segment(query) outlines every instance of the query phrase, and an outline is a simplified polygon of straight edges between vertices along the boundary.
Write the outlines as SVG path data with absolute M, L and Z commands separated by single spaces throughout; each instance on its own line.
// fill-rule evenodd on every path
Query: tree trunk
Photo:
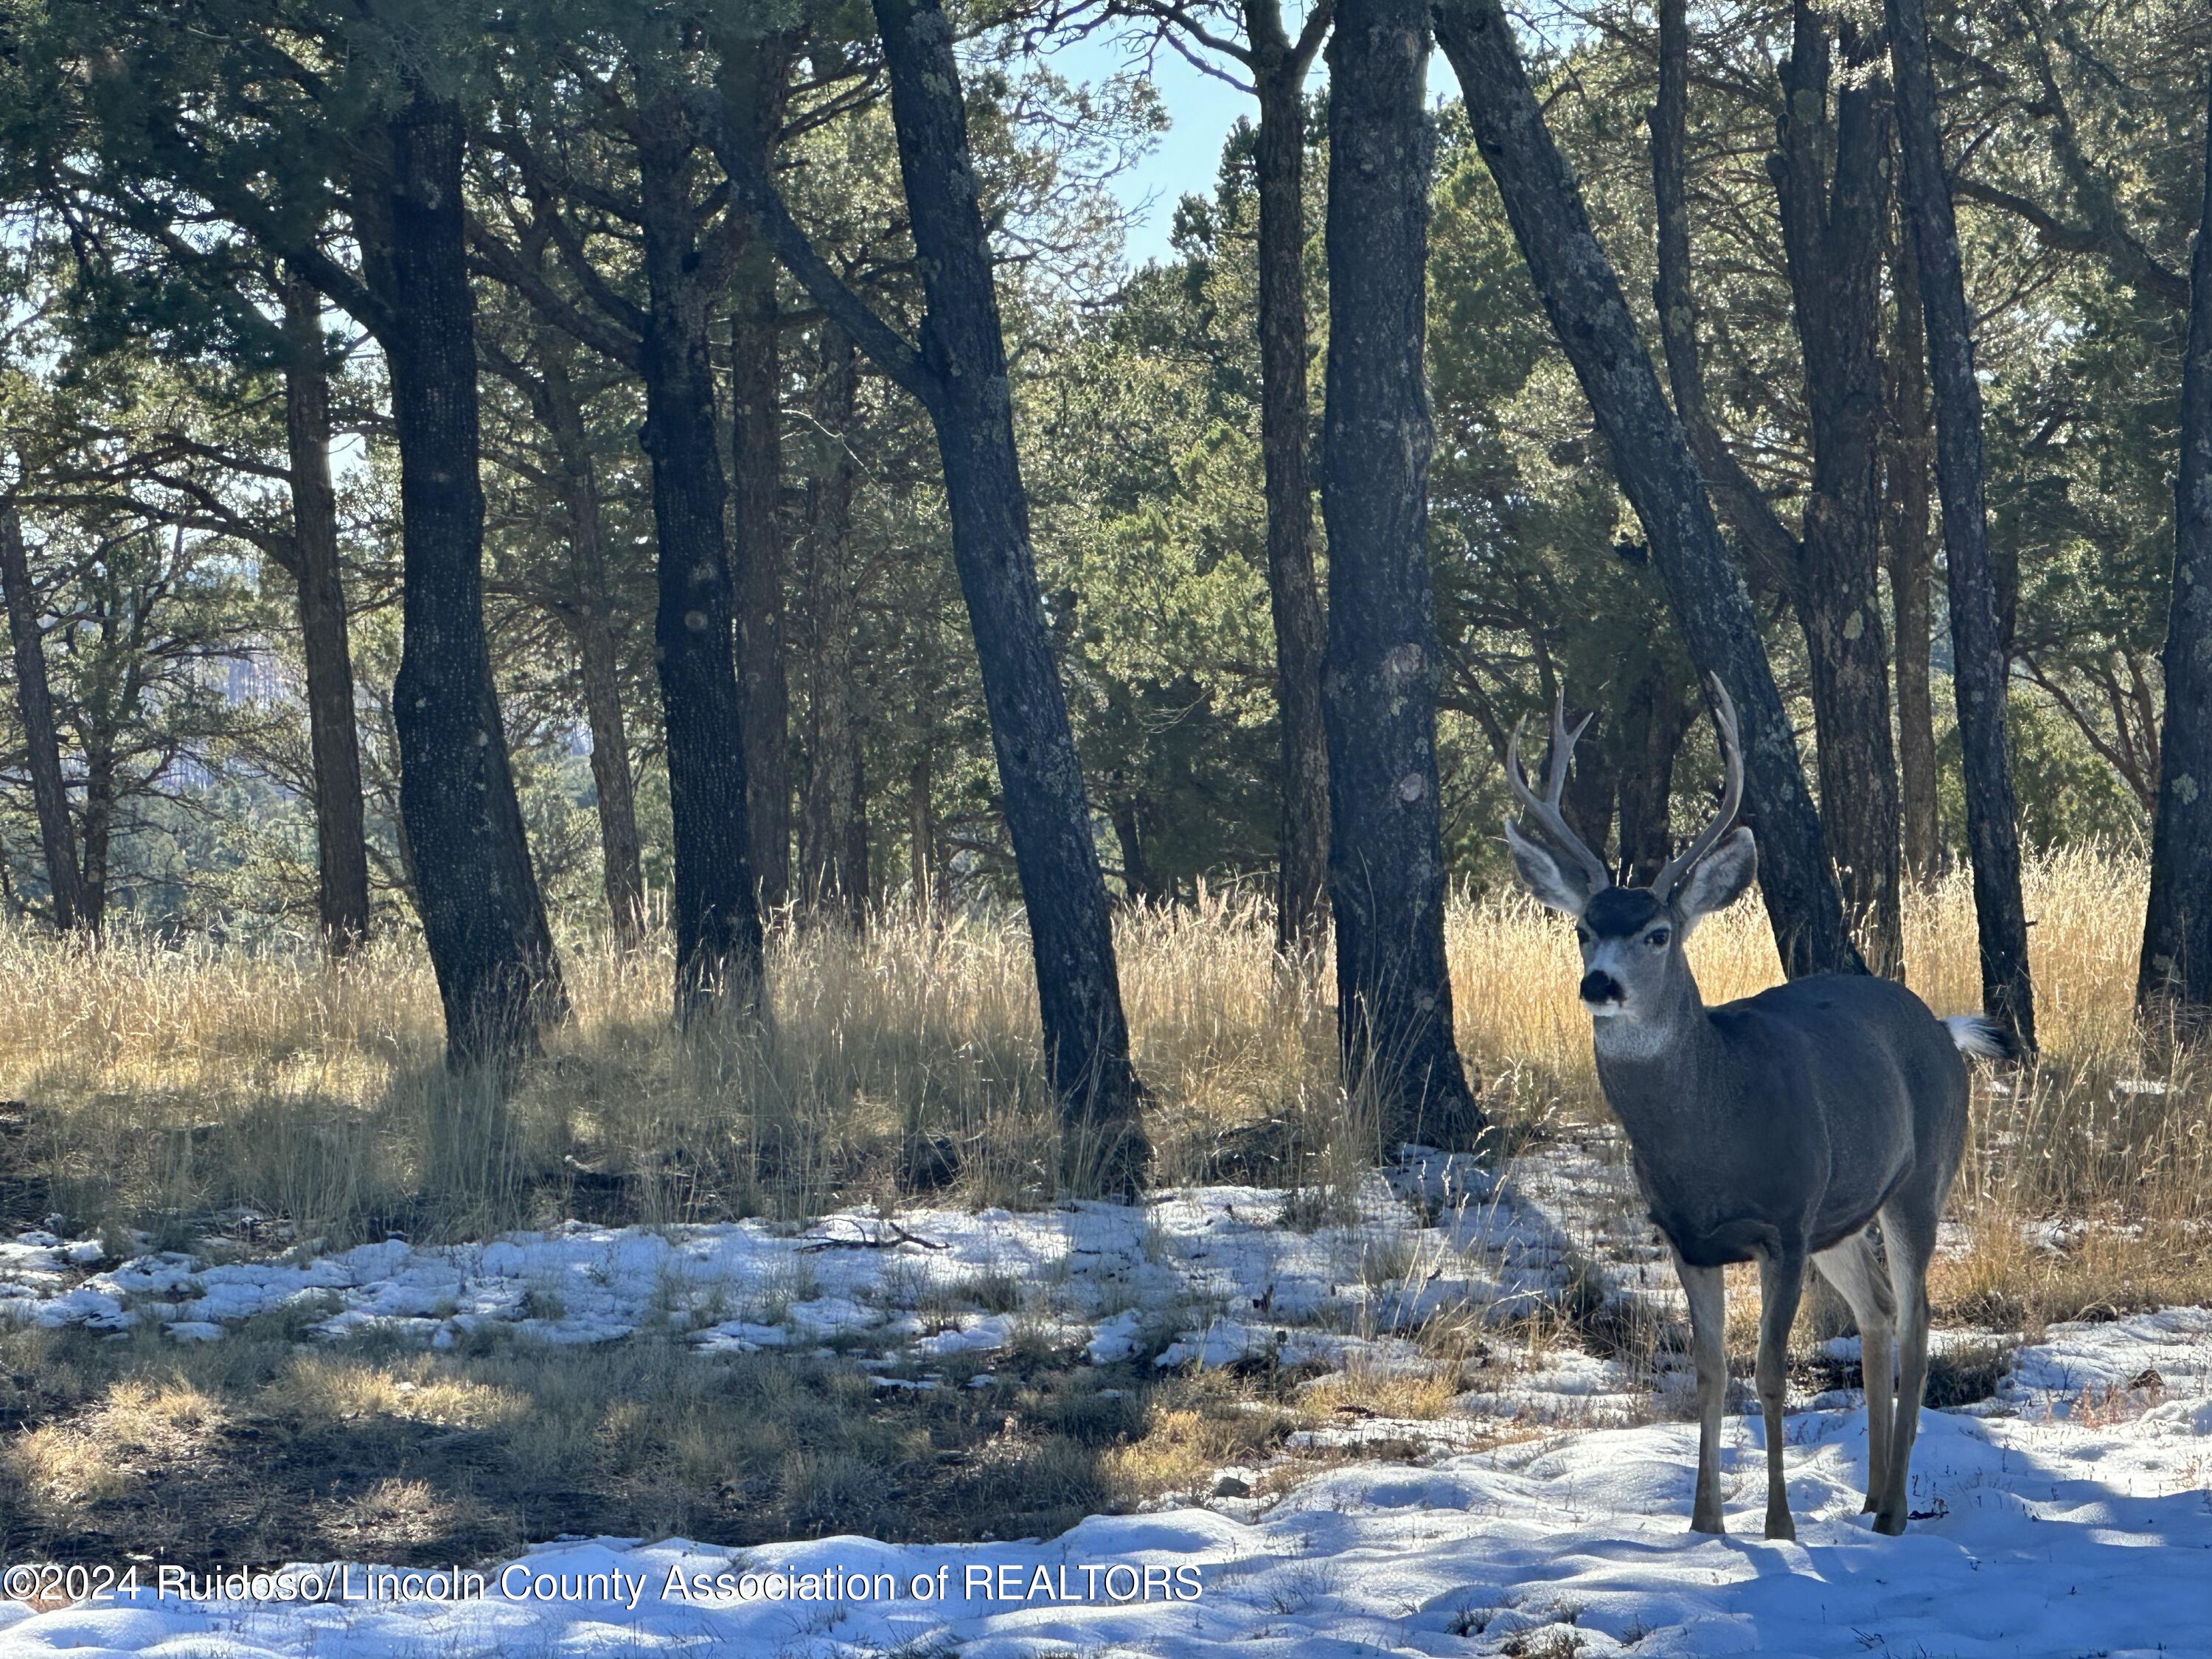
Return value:
M 1942 856 L 1930 666 L 1932 541 L 1929 520 L 1933 438 L 1929 413 L 1924 334 L 1918 294 L 1917 266 L 1909 234 L 1899 238 L 1894 255 L 1895 318 L 1889 386 L 1889 445 L 1886 459 L 1887 562 L 1895 619 L 1895 678 L 1905 874 L 1911 880 L 1926 883 L 1936 875 Z
M 807 483 L 804 632 L 807 643 L 805 734 L 808 764 L 799 821 L 799 895 L 813 911 L 838 914 L 857 925 L 866 902 L 865 856 L 858 869 L 850 865 L 860 772 L 853 573 L 849 567 L 854 468 L 851 446 L 857 389 L 856 352 L 842 330 L 824 321 L 816 398 L 817 439 L 825 447 L 823 463 Z
M 1962 742 L 1968 841 L 1972 860 L 1984 1008 L 2030 1048 L 2034 1043 L 2034 1013 L 2021 889 L 2018 833 L 2006 740 L 2006 665 L 1988 542 L 1982 467 L 1982 405 L 1950 191 L 1944 168 L 1925 17 L 1921 0 L 1887 0 L 1906 220 L 1916 246 L 1935 405 L 1937 465 L 1954 647 L 1954 678 Z
M 1585 845 L 1604 860 L 1612 843 L 1619 775 L 1613 744 L 1599 742 L 1579 752 L 1570 773 L 1562 803 L 1563 816 Z M 1610 724 L 1619 713 L 1571 707 L 1567 712 L 1571 726 L 1594 714 L 1601 725 Z
M 0 568 L 16 668 L 16 695 L 57 928 L 65 931 L 96 926 L 96 920 L 87 909 L 52 702 L 36 596 L 32 586 L 18 508 L 12 496 L 0 499 Z
M 733 573 L 749 807 L 755 876 L 764 906 L 781 905 L 790 891 L 791 794 L 788 692 L 784 612 L 784 564 L 777 510 L 781 489 L 779 337 L 774 265 L 765 247 L 759 247 L 738 264 L 732 328 L 735 538 Z
M 1130 904 L 1140 906 L 1158 902 L 1163 896 L 1145 852 L 1141 799 L 1133 793 L 1115 800 L 1109 814 L 1121 860 L 1125 898 Z
M 1874 51 L 1862 49 L 1855 27 L 1840 24 L 1846 76 L 1836 99 L 1829 179 L 1830 24 L 1804 0 L 1796 0 L 1793 49 L 1780 68 L 1784 112 L 1779 150 L 1769 161 L 1778 193 L 1811 431 L 1813 465 L 1794 594 L 1808 645 L 1823 824 L 1847 909 L 1873 970 L 1896 977 L 1904 972 L 1898 865 L 1899 808 L 1888 690 L 1889 664 L 1879 593 L 1880 518 L 1876 472 L 1881 408 L 1880 340 L 1881 231 L 1887 210 L 1887 92 L 1868 76 Z
M 389 319 L 384 333 L 400 465 L 403 531 L 403 651 L 393 696 L 402 815 L 416 860 L 422 921 L 441 990 L 452 1063 L 504 1062 L 533 1049 L 540 1027 L 568 1012 L 559 969 L 526 842 L 492 677 L 482 606 L 482 510 L 473 301 L 469 282 L 462 198 L 463 126 L 459 110 L 418 88 L 390 125 L 391 173 L 380 224 L 364 228 L 364 261 Z
M 1617 718 L 1620 838 L 1616 860 L 1632 883 L 1649 885 L 1671 854 L 1671 791 L 1675 759 L 1691 717 L 1674 669 L 1666 658 L 1655 652 L 1630 686 Z
M 294 570 L 306 673 L 319 878 L 319 918 L 331 956 L 342 957 L 368 936 L 370 904 L 363 800 L 347 612 L 339 562 L 337 507 L 329 462 L 331 421 L 319 291 L 288 266 L 283 283 L 283 326 L 290 354 L 285 365 L 286 420 L 293 520 Z
M 2188 332 L 2184 362 L 2179 465 L 2176 489 L 2176 544 L 2167 633 L 2163 654 L 2166 704 L 2153 836 L 2151 881 L 2139 973 L 2138 1001 L 2148 1012 L 2176 1006 L 2197 1026 L 2212 1008 L 2212 172 L 2209 171 L 2192 264 Z M 2207 155 L 2212 159 L 2212 110 L 2208 110 Z
M 1691 261 L 1686 161 L 1689 76 L 1686 0 L 1659 0 L 1656 100 L 1649 113 L 1656 236 L 1654 298 L 1676 414 L 1719 518 L 1735 532 L 1755 579 L 1785 591 L 1793 584 L 1799 549 L 1759 486 L 1729 452 L 1710 411 L 1698 340 L 1698 316 Z
M 1062 1109 L 1062 1177 L 1077 1191 L 1133 1192 L 1150 1155 L 1139 1120 L 1140 1090 L 1132 1065 L 1110 926 L 1088 802 L 1037 584 L 991 260 L 969 144 L 951 23 L 937 0 L 876 0 L 909 216 L 926 295 L 921 356 L 945 474 L 954 556 L 975 635 L 1008 829 L 1024 898 L 1036 963 L 1048 1074 Z
M 1267 570 L 1276 648 L 1277 702 L 1281 728 L 1281 823 L 1278 897 L 1278 943 L 1288 950 L 1310 941 L 1323 919 L 1328 837 L 1328 750 L 1320 683 L 1327 636 L 1313 556 L 1311 486 L 1308 473 L 1307 319 L 1304 285 L 1304 62 L 1280 38 L 1279 21 L 1254 71 L 1261 108 L 1257 137 L 1258 226 L 1258 316 L 1261 377 L 1261 441 L 1267 508 Z M 1279 16 L 1273 4 L 1263 8 L 1266 19 Z
M 1607 439 L 1620 483 L 1643 524 L 1683 638 L 1697 666 L 1717 676 L 1735 701 L 1742 732 L 1749 812 L 1759 838 L 1760 884 L 1786 972 L 1864 969 L 1844 921 L 1823 836 L 1747 595 L 1725 551 L 1695 458 L 1662 393 L 1610 263 L 1591 230 L 1578 188 L 1546 129 L 1497 0 L 1448 0 L 1437 11 L 1439 38 L 1460 78 L 1478 145 L 1490 167 L 1548 317 Z
M 1424 370 L 1426 240 L 1432 134 L 1422 102 L 1428 46 L 1425 0 L 1342 0 L 1331 36 L 1327 243 L 1330 298 L 1322 498 L 1330 551 L 1328 652 L 1322 684 L 1329 745 L 1331 891 L 1335 923 L 1340 1038 L 1346 1090 L 1372 1098 L 1386 1149 L 1402 1139 L 1464 1145 L 1485 1125 L 1456 1048 L 1444 935 L 1445 886 L 1435 747 L 1434 616 L 1427 549 L 1427 467 L 1433 434 Z
M 603 885 L 616 941 L 623 951 L 634 948 L 643 938 L 644 903 L 641 859 L 627 730 L 594 460 L 570 366 L 570 343 L 552 328 L 540 328 L 538 340 L 546 423 L 559 459 L 563 507 L 568 520 L 574 602 L 567 618 L 578 654 L 580 679 L 589 732 L 603 861 Z
M 103 927 L 107 896 L 115 793 L 115 733 L 111 728 L 86 733 L 86 774 L 82 827 L 82 876 L 79 896 L 81 925 L 95 933 Z
M 684 1021 L 729 993 L 739 1006 L 754 1006 L 761 990 L 763 938 L 751 863 L 742 706 L 733 653 L 732 600 L 725 516 L 726 482 L 717 443 L 705 289 L 691 275 L 698 253 L 687 161 L 692 147 L 677 88 L 647 54 L 641 54 L 637 146 L 643 249 L 649 303 L 640 351 L 647 416 L 642 442 L 649 459 L 657 543 L 656 659 L 665 731 L 673 845 L 672 914 L 677 936 L 677 1017 Z

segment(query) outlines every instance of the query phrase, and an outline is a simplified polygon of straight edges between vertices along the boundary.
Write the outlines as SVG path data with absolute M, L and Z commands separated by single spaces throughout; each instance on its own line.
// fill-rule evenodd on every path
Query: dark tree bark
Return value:
M 501 1063 L 532 1050 L 543 1024 L 566 1016 L 567 1003 L 514 790 L 483 627 L 481 566 L 483 520 L 474 310 L 468 275 L 462 196 L 463 125 L 457 108 L 417 88 L 388 127 L 389 172 L 382 191 L 363 190 L 357 228 L 389 368 L 401 474 L 403 532 L 403 654 L 392 695 L 403 817 L 415 862 L 421 915 L 444 1007 L 449 1059 L 456 1064 Z
M 1675 672 L 1665 658 L 1654 652 L 1641 673 L 1630 684 L 1615 721 L 1619 733 L 1616 762 L 1620 824 L 1617 863 L 1635 884 L 1650 884 L 1671 854 L 1671 803 L 1674 766 L 1693 712 L 1682 695 Z
M 2181 1011 L 2194 1027 L 2212 1008 L 2212 173 L 2209 173 L 2191 267 L 2189 324 L 2184 362 L 2179 465 L 2176 487 L 2176 540 L 2167 633 L 2163 654 L 2166 704 L 2154 825 L 2151 881 L 2139 973 L 2138 1001 L 2148 1012 Z M 2207 150 L 2212 158 L 2212 110 L 2208 110 Z
M 1310 419 L 1307 379 L 1308 337 L 1304 277 L 1304 81 L 1331 9 L 1325 0 L 1310 16 L 1296 42 L 1285 35 L 1278 0 L 1246 0 L 1245 15 L 1261 115 L 1256 135 L 1258 313 L 1261 377 L 1261 441 L 1267 520 L 1267 577 L 1276 647 L 1277 696 L 1281 730 L 1281 823 L 1277 942 L 1293 950 L 1312 939 L 1323 921 L 1329 834 L 1328 754 L 1320 678 L 1327 635 L 1312 549 L 1312 487 L 1307 464 Z
M 319 290 L 288 266 L 283 282 L 283 328 L 289 351 L 285 365 L 286 420 L 293 525 L 292 553 L 306 675 L 314 816 L 317 831 L 319 921 L 332 956 L 343 956 L 367 938 L 371 919 L 364 811 L 347 610 L 339 562 L 337 506 L 328 458 L 331 431 Z
M 861 763 L 857 708 L 854 574 L 849 565 L 854 470 L 851 438 L 856 408 L 856 351 L 841 329 L 823 323 L 814 416 L 824 459 L 807 483 L 803 574 L 805 599 L 801 626 L 805 648 L 806 708 L 804 726 L 807 765 L 799 826 L 799 897 L 811 909 L 857 924 L 864 914 L 866 894 L 864 823 L 858 842 L 861 862 L 853 865 Z
M 1149 1158 L 1091 813 L 1036 579 L 993 266 L 968 137 L 951 25 L 938 0 L 876 0 L 902 176 L 926 302 L 919 349 L 902 339 L 830 270 L 792 219 L 757 159 L 733 142 L 719 104 L 699 103 L 739 199 L 759 217 L 787 267 L 884 372 L 922 403 L 933 419 L 944 470 L 954 556 L 975 641 L 1002 795 L 1035 955 L 1048 1073 L 1062 1112 L 1062 1179 L 1075 1191 L 1134 1192 Z
M 672 909 L 677 935 L 677 1010 L 685 1020 L 726 994 L 750 1007 L 760 995 L 763 939 L 751 861 L 742 704 L 733 652 L 732 593 L 726 522 L 726 486 L 716 437 L 708 310 L 713 290 L 697 279 L 698 246 L 690 180 L 693 141 L 673 78 L 648 50 L 635 56 L 640 88 L 636 127 L 641 215 L 648 303 L 639 344 L 647 410 L 643 443 L 649 459 L 658 549 L 655 644 L 665 735 L 674 850 Z
M 2005 730 L 2007 673 L 1999 608 L 1989 549 L 1983 480 L 1982 404 L 1951 196 L 1942 151 L 1925 15 L 1920 0 L 1887 0 L 1905 219 L 1915 245 L 1934 396 L 1937 463 L 1954 649 L 1954 678 L 1962 742 L 1968 841 L 1972 860 L 1984 1009 L 2031 1048 L 2034 1043 L 2034 1012 L 2021 889 L 2018 832 Z
M 1562 805 L 1564 817 L 1584 844 L 1605 859 L 1612 842 L 1620 773 L 1613 744 L 1595 742 L 1577 754 L 1568 780 Z M 1609 726 L 1619 718 L 1618 712 L 1571 707 L 1567 712 L 1571 725 L 1588 716 Z
M 753 866 L 763 906 L 780 906 L 789 894 L 792 828 L 787 665 L 784 604 L 784 556 L 777 511 L 781 483 L 779 383 L 779 324 L 772 258 L 764 247 L 750 252 L 738 264 L 731 330 L 735 500 L 732 570 Z
M 1433 435 L 1424 368 L 1428 204 L 1433 137 L 1422 102 L 1428 50 L 1426 0 L 1340 0 L 1331 40 L 1327 245 L 1331 301 L 1324 404 L 1322 503 L 1330 549 L 1328 647 L 1322 685 L 1329 744 L 1332 900 L 1335 923 L 1340 1036 L 1346 1089 L 1371 1098 L 1387 1146 L 1404 1138 L 1444 1145 L 1470 1140 L 1485 1124 L 1456 1049 L 1443 927 L 1445 896 L 1435 742 L 1435 629 L 1427 544 L 1427 466 Z
M 533 387 L 541 420 L 551 438 L 559 461 L 562 502 L 568 522 L 573 600 L 562 617 L 575 646 L 592 753 L 603 863 L 603 887 L 616 939 L 622 949 L 634 948 L 643 938 L 644 900 L 641 848 L 629 752 L 596 469 L 565 337 L 548 326 L 538 331 L 539 375 Z
M 1170 896 L 1163 890 L 1151 866 L 1146 848 L 1145 803 L 1139 794 L 1131 793 L 1116 799 L 1109 813 L 1121 860 L 1121 871 L 1126 899 L 1133 905 L 1147 905 L 1161 902 Z
M 1874 971 L 1897 976 L 1904 970 L 1898 866 L 1899 804 L 1888 692 L 1889 664 L 1879 592 L 1880 512 L 1876 471 L 1881 410 L 1880 276 L 1881 233 L 1887 210 L 1888 94 L 1869 72 L 1881 56 L 1848 20 L 1839 24 L 1844 73 L 1830 129 L 1827 94 L 1832 68 L 1830 23 L 1805 0 L 1796 0 L 1792 50 L 1779 70 L 1784 105 L 1779 150 L 1768 161 L 1777 189 L 1810 427 L 1813 465 L 1793 593 L 1808 645 L 1824 832 L 1838 869 L 1844 904 Z
M 1899 237 L 1893 252 L 1894 331 L 1887 380 L 1889 410 L 1886 455 L 1885 536 L 1895 623 L 1895 677 L 1904 872 L 1909 879 L 1925 883 L 1937 874 L 1942 854 L 1929 644 L 1932 630 L 1931 577 L 1934 551 L 1930 522 L 1934 435 L 1929 412 L 1924 333 L 1918 291 L 1917 265 L 1909 234 Z
M 3 586 L 16 672 L 16 696 L 57 927 L 64 931 L 96 926 L 96 917 L 87 908 L 54 718 L 37 599 L 29 574 L 19 511 L 12 496 L 0 498 L 0 586 Z
M 1439 40 L 1460 78 L 1478 146 L 1492 173 L 1545 309 L 1606 436 L 1620 480 L 1643 526 L 1686 644 L 1698 668 L 1717 676 L 1736 705 L 1744 744 L 1747 805 L 1759 840 L 1760 884 L 1785 969 L 1793 975 L 1824 970 L 1864 971 L 1846 925 L 1821 830 L 1742 580 L 1729 561 L 1695 457 L 1664 398 L 1610 263 L 1591 230 L 1578 187 L 1547 132 L 1497 0 L 1446 0 L 1437 11 Z

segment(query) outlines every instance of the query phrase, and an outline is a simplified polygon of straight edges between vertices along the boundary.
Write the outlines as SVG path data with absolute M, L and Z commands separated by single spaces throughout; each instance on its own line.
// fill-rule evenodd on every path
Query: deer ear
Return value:
M 1756 873 L 1757 858 L 1753 836 L 1748 827 L 1738 826 L 1713 848 L 1692 869 L 1674 903 L 1682 915 L 1684 933 L 1701 917 L 1726 908 L 1748 889 Z
M 1509 819 L 1504 826 L 1504 835 L 1522 886 L 1545 906 L 1579 918 L 1591 895 L 1578 873 L 1565 872 L 1552 854 L 1534 842 L 1521 835 Z

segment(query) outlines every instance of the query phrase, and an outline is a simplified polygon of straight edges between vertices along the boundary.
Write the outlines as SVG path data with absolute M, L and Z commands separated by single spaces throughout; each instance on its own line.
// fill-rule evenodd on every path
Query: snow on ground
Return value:
M 817 1659 L 890 1654 L 1034 1659 L 1050 1654 L 1504 1654 L 1516 1659 L 1729 1654 L 2070 1655 L 2212 1652 L 2203 1624 L 2212 1554 L 2212 1312 L 2182 1308 L 2106 1325 L 2062 1326 L 2020 1351 L 1993 1400 L 1924 1418 L 1906 1538 L 1876 1538 L 1859 1514 L 1866 1445 L 1854 1398 L 1830 1392 L 1787 1419 L 1798 1543 L 1759 1540 L 1764 1458 L 1756 1415 L 1729 1419 L 1732 1538 L 1686 1534 L 1696 1441 L 1632 1366 L 1559 1346 L 1486 1370 L 1441 1420 L 1353 1417 L 1293 1436 L 1301 1451 L 1389 1447 L 1396 1461 L 1333 1465 L 1274 1498 L 1249 1493 L 1261 1470 L 1222 1470 L 1214 1506 L 1095 1518 L 1050 1542 L 901 1547 L 848 1537 L 736 1552 L 676 1541 L 561 1540 L 481 1569 L 483 1589 L 330 1564 L 258 1585 L 187 1583 L 45 1613 L 0 1601 L 0 1654 L 364 1655 L 394 1659 L 726 1653 Z M 895 1389 L 940 1386 L 930 1363 L 990 1356 L 1029 1335 L 1104 1365 L 1150 1352 L 1164 1365 L 1251 1361 L 1381 1368 L 1425 1362 L 1403 1333 L 1441 1311 L 1511 1318 L 1579 1283 L 1663 1316 L 1680 1304 L 1672 1274 L 1613 1149 L 1559 1146 L 1493 1177 L 1463 1160 L 1413 1151 L 1322 1225 L 1285 1192 L 1227 1186 L 1164 1194 L 1141 1208 L 1079 1204 L 1035 1213 L 850 1210 L 799 1229 L 764 1224 L 617 1230 L 577 1225 L 451 1248 L 387 1243 L 253 1261 L 155 1253 L 105 1267 L 99 1243 L 31 1232 L 0 1244 L 0 1316 L 115 1332 L 150 1321 L 180 1340 L 221 1341 L 241 1319 L 302 1307 L 325 1339 L 381 1328 L 442 1346 L 489 1327 L 556 1342 L 598 1341 L 672 1325 L 704 1352 L 838 1346 Z
M 618 1229 L 575 1224 L 471 1244 L 425 1247 L 398 1237 L 339 1252 L 223 1261 L 208 1253 L 146 1253 L 95 1273 L 101 1244 L 33 1231 L 0 1246 L 0 1318 L 118 1333 L 151 1322 L 181 1340 L 216 1340 L 240 1322 L 283 1308 L 305 1309 L 325 1339 L 381 1329 L 444 1347 L 474 1331 L 503 1327 L 552 1343 L 598 1342 L 672 1326 L 703 1351 L 734 1352 L 835 1343 L 899 1360 L 990 1353 L 1024 1336 L 1080 1346 L 1099 1364 L 1153 1349 L 1162 1364 L 1218 1365 L 1255 1357 L 1295 1364 L 1411 1363 L 1412 1349 L 1388 1334 L 1459 1309 L 1504 1319 L 1557 1292 L 1571 1269 L 1557 1207 L 1518 1194 L 1468 1159 L 1410 1150 L 1405 1162 L 1368 1182 L 1325 1225 L 1294 1225 L 1303 1199 L 1277 1189 L 1223 1186 L 1170 1192 L 1139 1207 L 1079 1202 L 1042 1212 L 909 1210 L 887 1218 L 867 1208 L 836 1212 L 802 1229 L 764 1222 Z M 1600 1168 L 1589 1152 L 1560 1153 Z
M 839 1538 L 733 1552 L 675 1541 L 563 1540 L 483 1570 L 483 1593 L 454 1601 L 442 1585 L 379 1580 L 368 1568 L 295 1569 L 292 1581 L 195 1601 L 140 1594 L 40 1615 L 0 1605 L 0 1653 L 188 1654 L 210 1659 L 343 1653 L 362 1659 L 464 1659 L 467 1656 L 722 1654 L 822 1659 L 901 1653 L 1024 1659 L 1070 1651 L 1158 1656 L 1395 1654 L 1664 1658 L 1712 1655 L 2106 1656 L 2203 1653 L 2212 1565 L 2212 1312 L 2185 1308 L 2105 1325 L 2055 1328 L 2050 1341 L 2027 1349 L 1997 1399 L 1970 1412 L 1927 1413 L 1914 1466 L 1915 1526 L 1902 1539 L 1876 1537 L 1859 1512 L 1866 1443 L 1858 1413 L 1823 1410 L 1789 1419 L 1790 1488 L 1800 1540 L 1771 1544 L 1757 1537 L 1764 1457 L 1755 1417 L 1729 1419 L 1730 1537 L 1714 1540 L 1687 1534 L 1695 1428 L 1672 1423 L 1536 1438 L 1416 1466 L 1352 1462 L 1317 1474 L 1250 1522 L 1203 1510 L 1091 1519 L 1056 1540 L 943 1547 Z

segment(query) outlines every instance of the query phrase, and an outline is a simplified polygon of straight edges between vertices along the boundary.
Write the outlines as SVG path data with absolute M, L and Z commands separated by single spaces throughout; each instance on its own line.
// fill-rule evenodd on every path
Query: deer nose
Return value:
M 1594 969 L 1585 974 L 1580 983 L 1579 995 L 1585 1003 L 1593 1004 L 1625 1000 L 1625 990 L 1612 975 L 1601 970 Z

